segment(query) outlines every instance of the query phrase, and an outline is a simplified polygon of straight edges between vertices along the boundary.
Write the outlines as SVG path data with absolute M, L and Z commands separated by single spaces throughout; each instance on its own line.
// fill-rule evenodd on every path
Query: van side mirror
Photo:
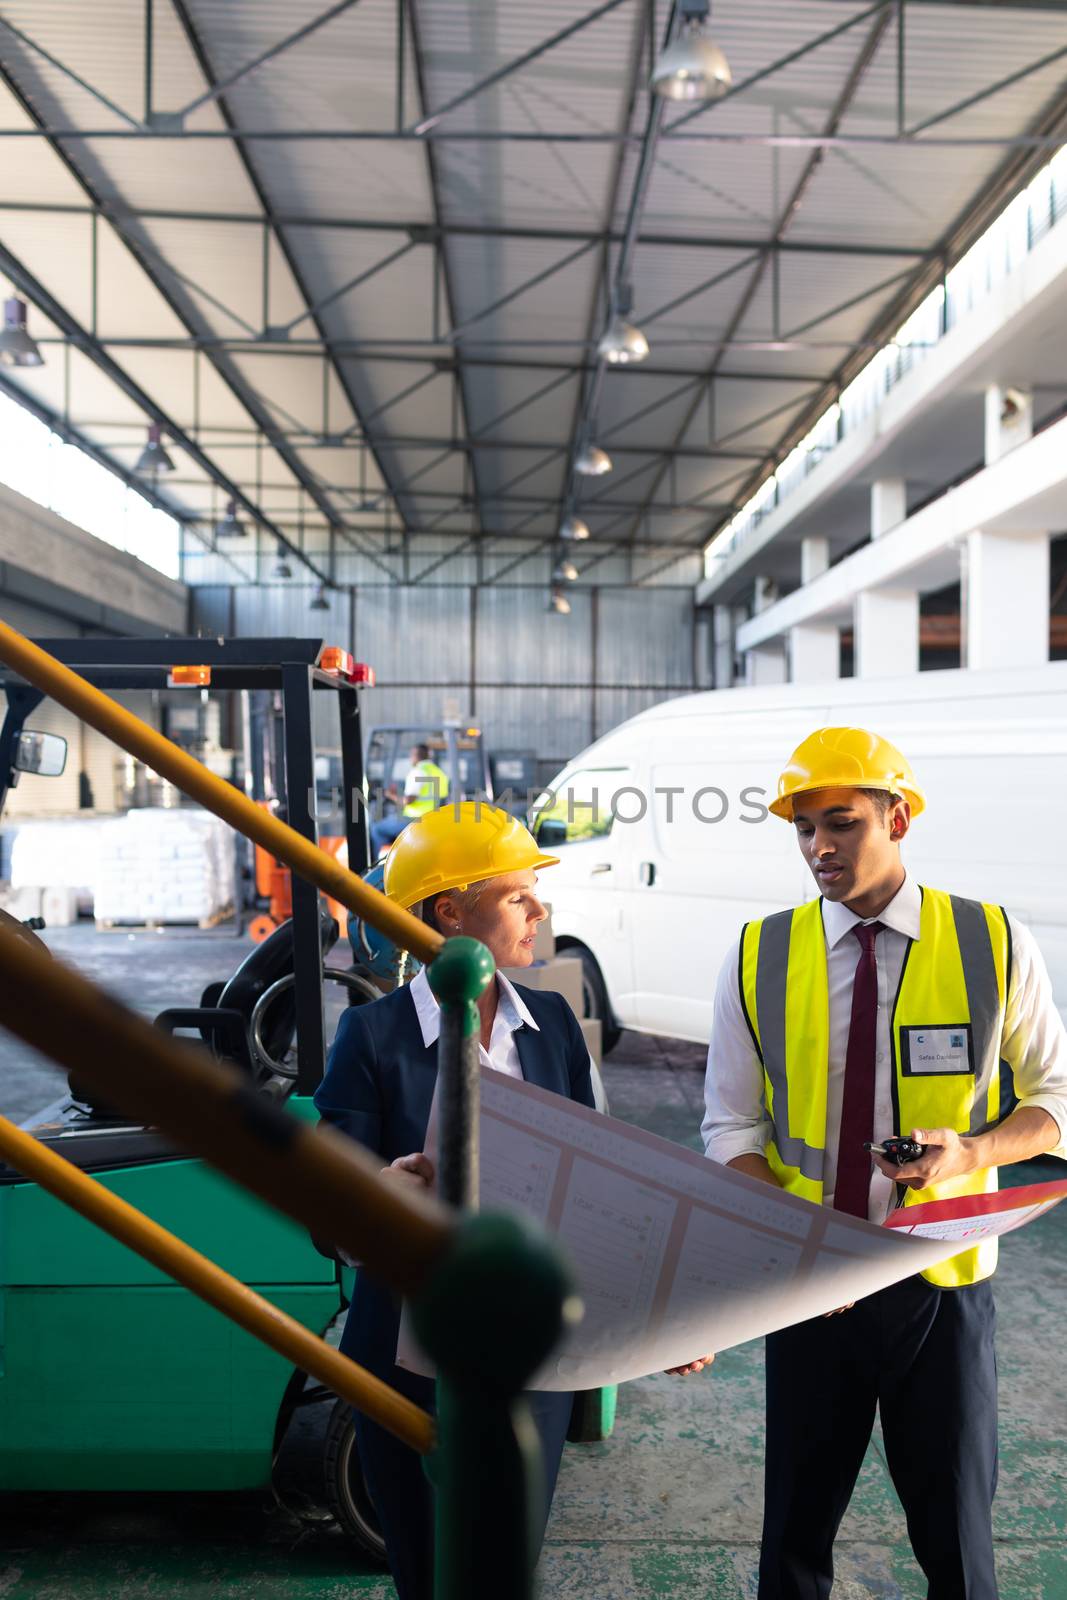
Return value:
M 567 844 L 568 840 L 567 825 L 563 820 L 545 818 L 537 826 L 535 830 L 535 837 L 539 845 L 548 849 L 558 848 Z
M 15 771 L 50 777 L 62 774 L 66 765 L 68 747 L 66 739 L 59 735 L 31 730 L 24 730 L 18 737 L 13 764 Z

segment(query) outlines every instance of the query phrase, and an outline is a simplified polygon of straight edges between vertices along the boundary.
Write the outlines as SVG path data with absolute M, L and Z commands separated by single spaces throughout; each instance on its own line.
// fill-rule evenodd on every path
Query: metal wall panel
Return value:
M 588 591 L 573 591 L 567 595 L 573 609 L 568 617 L 546 611 L 546 596 L 541 589 L 486 588 L 477 591 L 476 666 L 478 683 L 564 683 L 582 685 L 590 683 L 590 631 L 591 597 Z
M 470 592 L 467 588 L 399 587 L 363 590 L 357 594 L 355 623 L 358 658 L 372 664 L 383 686 L 391 682 L 421 684 L 468 683 L 470 674 Z
M 586 691 L 527 687 L 507 689 L 479 689 L 478 695 L 477 723 L 484 731 L 489 750 L 518 749 L 535 751 L 540 764 L 542 781 L 550 777 L 591 741 L 591 715 L 590 696 Z
M 316 593 L 316 585 L 307 586 L 294 582 L 256 587 L 238 587 L 235 592 L 235 620 L 238 634 L 245 636 L 274 637 L 322 637 L 326 642 L 351 648 L 350 601 L 346 591 L 327 591 L 328 611 L 310 610 L 310 603 Z
M 330 613 L 309 612 L 310 589 L 295 583 L 236 590 L 235 607 L 238 632 L 249 636 L 318 635 L 348 648 L 375 668 L 378 686 L 363 696 L 365 728 L 381 724 L 419 725 L 449 716 L 471 719 L 484 729 L 489 749 L 534 749 L 544 778 L 618 723 L 650 705 L 693 687 L 694 657 L 702 686 L 708 682 L 706 641 L 700 633 L 694 652 L 692 596 L 690 590 L 597 589 L 571 589 L 569 617 L 545 611 L 545 591 L 539 587 L 373 586 L 356 592 L 354 640 L 350 635 L 347 592 L 332 594 Z M 194 620 L 207 631 L 229 630 L 230 591 L 213 587 L 194 592 Z M 334 742 L 320 717 L 319 737 Z M 473 662 L 470 649 L 472 608 L 475 617 Z
M 231 630 L 231 587 L 221 585 L 199 587 L 191 589 L 191 616 L 190 623 L 193 633 L 214 636 L 226 636 Z
M 693 674 L 693 593 L 673 590 L 652 591 L 621 589 L 600 591 L 597 636 L 597 684 L 627 686 L 691 687 Z

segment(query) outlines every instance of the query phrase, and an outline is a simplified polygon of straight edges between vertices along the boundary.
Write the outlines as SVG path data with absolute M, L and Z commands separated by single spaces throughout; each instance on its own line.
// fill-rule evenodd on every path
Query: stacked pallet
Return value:
M 150 808 L 132 811 L 101 837 L 95 883 L 95 915 L 97 927 L 185 925 L 211 927 L 232 909 L 234 894 L 234 853 L 232 829 L 211 814 L 198 810 Z

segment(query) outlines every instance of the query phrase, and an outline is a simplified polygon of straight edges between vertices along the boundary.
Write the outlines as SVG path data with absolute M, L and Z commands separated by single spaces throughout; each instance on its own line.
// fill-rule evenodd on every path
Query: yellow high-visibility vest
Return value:
M 895 1129 L 875 1132 L 908 1136 L 912 1128 L 949 1127 L 963 1135 L 980 1133 L 1000 1120 L 1000 1050 L 1010 975 L 1011 939 L 1004 909 L 926 888 L 921 890 L 920 937 L 908 943 L 890 1025 Z M 739 985 L 745 1015 L 763 1066 L 765 1104 L 774 1129 L 766 1157 L 781 1187 L 822 1204 L 829 1049 L 829 1003 L 826 944 L 819 900 L 745 925 L 740 940 Z M 997 1263 L 995 1238 L 926 1271 L 923 1276 L 940 1287 L 962 1287 L 991 1275 Z M 905 1204 L 990 1192 L 998 1187 L 995 1167 L 905 1193 Z
M 410 770 L 420 781 L 414 794 L 405 798 L 402 813 L 405 817 L 416 818 L 424 815 L 442 805 L 447 798 L 450 788 L 448 775 L 431 760 L 422 760 Z

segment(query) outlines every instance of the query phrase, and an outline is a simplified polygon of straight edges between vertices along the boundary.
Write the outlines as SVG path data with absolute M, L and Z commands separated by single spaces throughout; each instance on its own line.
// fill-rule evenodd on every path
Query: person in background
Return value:
M 465 935 L 484 942 L 499 967 L 525 967 L 532 963 L 535 931 L 547 914 L 537 895 L 536 871 L 557 864 L 557 858 L 544 854 L 522 822 L 481 802 L 463 802 L 425 815 L 408 826 L 388 854 L 384 878 L 385 894 L 447 937 Z M 390 1181 L 418 1188 L 433 1184 L 434 1167 L 423 1147 L 436 1079 L 440 1011 L 423 968 L 411 983 L 372 1003 L 345 1011 L 315 1102 L 321 1116 L 379 1155 Z M 512 984 L 499 970 L 479 1002 L 481 1063 L 593 1107 L 590 1058 L 580 1026 L 562 995 Z M 355 1422 L 360 1461 L 381 1524 L 399 1600 L 431 1600 L 433 1558 L 431 1489 L 417 1454 L 356 1411 Z M 424 1408 L 433 1409 L 434 1383 L 395 1365 L 400 1310 L 386 1286 L 359 1271 L 341 1343 L 344 1352 Z M 543 1533 L 572 1407 L 573 1395 L 545 1392 L 528 1396 L 542 1444 L 545 1478 Z
M 429 747 L 423 742 L 412 747 L 410 754 L 411 766 L 405 780 L 402 804 L 398 812 L 371 822 L 372 859 L 376 861 L 383 850 L 393 844 L 410 822 L 443 805 L 449 796 L 450 784 L 447 773 L 430 758 Z M 399 801 L 395 787 L 391 786 L 386 792 L 389 798 Z
M 780 777 L 772 813 L 790 823 L 821 898 L 746 925 L 720 971 L 708 1059 L 703 1137 L 707 1156 L 819 1204 L 881 1224 L 895 1205 L 992 1191 L 998 1166 L 1048 1153 L 1067 1155 L 1067 1039 L 1042 957 L 1029 931 L 1003 909 L 918 884 L 901 861 L 901 845 L 926 801 L 907 762 L 892 744 L 865 729 L 823 728 L 800 744 Z M 997 1600 L 990 1512 L 998 1473 L 993 1288 L 997 1243 L 994 1239 L 841 1310 L 767 1337 L 765 1502 L 758 1600 L 827 1600 L 833 1581 L 833 1545 L 880 1410 L 886 1458 L 931 1600 Z M 899 1168 L 864 1148 L 896 1134 L 925 1147 L 920 1157 Z M 1018 1104 L 1002 1115 L 1003 1064 L 1012 1070 Z

